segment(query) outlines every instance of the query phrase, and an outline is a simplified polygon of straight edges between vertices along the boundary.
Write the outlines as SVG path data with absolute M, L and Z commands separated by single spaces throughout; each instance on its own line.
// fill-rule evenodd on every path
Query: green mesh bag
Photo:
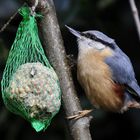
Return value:
M 19 11 L 23 18 L 20 24 L 17 32 L 16 37 L 9 53 L 9 55 L 3 75 L 1 84 L 2 90 L 2 97 L 6 106 L 10 111 L 23 117 L 31 123 L 34 129 L 38 132 L 45 129 L 49 126 L 52 119 L 59 110 L 61 103 L 61 92 L 57 75 L 49 63 L 46 57 L 38 36 L 38 31 L 37 27 L 36 18 L 35 20 L 36 15 L 31 15 L 29 7 L 22 7 Z

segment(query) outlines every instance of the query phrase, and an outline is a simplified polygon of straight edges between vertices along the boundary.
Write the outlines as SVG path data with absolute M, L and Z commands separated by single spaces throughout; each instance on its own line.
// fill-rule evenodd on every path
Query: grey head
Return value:
M 94 48 L 93 47 L 99 50 L 101 50 L 107 47 L 110 47 L 111 49 L 115 49 L 116 45 L 114 45 L 115 43 L 114 39 L 111 38 L 99 31 L 93 30 L 86 31 L 82 32 L 77 31 L 66 25 L 66 26 L 71 33 L 77 37 L 78 42 L 79 46 L 85 46 L 90 48 L 90 47 Z

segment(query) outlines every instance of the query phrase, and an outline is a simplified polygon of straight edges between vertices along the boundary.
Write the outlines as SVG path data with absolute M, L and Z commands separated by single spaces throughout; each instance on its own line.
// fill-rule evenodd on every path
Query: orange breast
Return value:
M 80 83 L 84 89 L 86 94 L 90 101 L 93 105 L 98 106 L 104 109 L 112 111 L 118 111 L 122 108 L 123 104 L 123 98 L 124 92 L 121 88 L 121 87 L 116 85 L 112 79 L 112 74 L 110 70 L 108 65 L 104 63 L 104 60 L 107 54 L 111 53 L 105 50 L 105 54 L 102 50 L 102 53 L 98 53 L 97 51 L 90 51 L 78 59 L 77 72 L 77 76 Z

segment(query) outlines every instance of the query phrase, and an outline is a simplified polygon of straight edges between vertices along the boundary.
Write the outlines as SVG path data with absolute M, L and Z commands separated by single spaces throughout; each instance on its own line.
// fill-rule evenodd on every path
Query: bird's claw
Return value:
M 66 118 L 70 120 L 71 119 L 72 119 L 76 120 L 83 117 L 87 116 L 88 114 L 92 112 L 92 108 L 91 110 L 88 110 L 78 111 L 78 113 L 74 115 L 68 117 Z

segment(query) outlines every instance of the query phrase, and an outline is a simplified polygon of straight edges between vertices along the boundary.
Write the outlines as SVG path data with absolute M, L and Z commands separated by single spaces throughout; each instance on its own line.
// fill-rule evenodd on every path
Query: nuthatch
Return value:
M 140 108 L 140 88 L 138 85 L 132 65 L 129 58 L 128 57 L 117 45 L 114 40 L 107 36 L 101 32 L 93 30 L 82 32 L 77 31 L 67 26 L 66 26 L 72 34 L 76 36 L 77 38 L 78 46 L 79 54 L 78 52 L 77 71 L 77 78 L 79 82 L 83 88 L 88 98 L 92 104 L 96 107 L 100 107 L 108 111 L 118 112 L 122 112 L 126 110 L 131 107 Z

